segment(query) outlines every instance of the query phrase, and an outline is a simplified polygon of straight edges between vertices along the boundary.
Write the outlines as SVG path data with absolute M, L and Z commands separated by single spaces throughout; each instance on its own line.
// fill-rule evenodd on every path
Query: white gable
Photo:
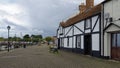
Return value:
M 105 31 L 108 32 L 119 31 L 120 31 L 120 28 L 114 25 L 112 25 Z

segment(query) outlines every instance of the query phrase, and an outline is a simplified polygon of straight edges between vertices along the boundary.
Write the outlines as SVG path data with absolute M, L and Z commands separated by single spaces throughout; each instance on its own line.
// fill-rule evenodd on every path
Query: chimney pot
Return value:
M 82 13 L 86 10 L 86 5 L 83 3 L 82 2 L 80 6 L 79 4 L 79 8 L 81 14 Z
M 93 7 L 94 5 L 94 0 L 86 0 L 86 8 L 88 9 Z

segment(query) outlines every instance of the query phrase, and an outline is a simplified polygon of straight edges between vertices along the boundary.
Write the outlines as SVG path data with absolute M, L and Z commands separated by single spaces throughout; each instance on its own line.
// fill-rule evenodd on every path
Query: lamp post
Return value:
M 9 39 L 9 31 L 11 27 L 9 26 L 7 26 L 8 32 L 8 51 L 9 53 L 9 48 L 10 44 Z

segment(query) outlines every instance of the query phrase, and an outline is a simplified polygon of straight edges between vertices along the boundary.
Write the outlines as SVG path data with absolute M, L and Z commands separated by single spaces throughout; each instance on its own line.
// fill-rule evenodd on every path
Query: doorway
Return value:
M 111 48 L 111 58 L 114 59 L 120 60 L 120 33 L 114 33 L 113 35 L 112 33 L 112 38 L 111 39 L 112 43 Z
M 58 49 L 60 49 L 60 39 L 58 39 Z
M 91 40 L 91 35 L 85 35 L 84 38 L 84 54 L 87 55 L 91 55 L 91 42 L 92 38 Z

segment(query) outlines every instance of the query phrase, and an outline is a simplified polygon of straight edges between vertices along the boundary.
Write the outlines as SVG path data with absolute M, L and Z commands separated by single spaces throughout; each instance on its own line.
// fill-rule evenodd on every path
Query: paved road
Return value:
M 1 53 L 0 56 L 0 68 L 120 68 L 120 62 L 116 61 L 111 61 L 95 58 L 91 57 L 78 54 L 68 52 L 60 51 L 60 53 L 58 54 L 49 53 L 48 48 L 47 46 L 31 46 L 33 47 L 28 47 L 25 49 L 23 48 L 17 49 L 8 53 Z

